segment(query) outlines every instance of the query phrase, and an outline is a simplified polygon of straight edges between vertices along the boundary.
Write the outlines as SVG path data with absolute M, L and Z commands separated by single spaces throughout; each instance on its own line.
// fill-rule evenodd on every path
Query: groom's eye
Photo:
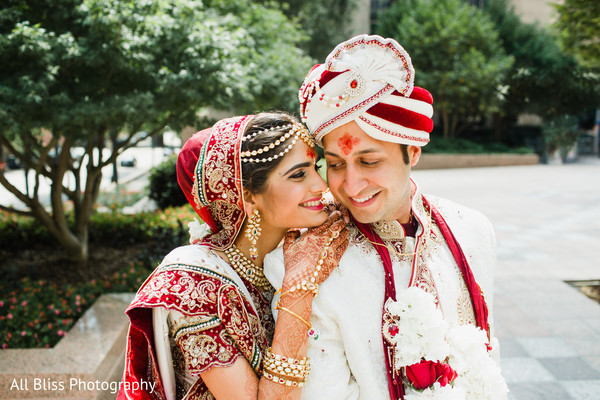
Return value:
M 361 163 L 366 166 L 374 166 L 379 164 L 379 160 L 362 160 Z
M 337 162 L 329 161 L 327 163 L 327 168 L 330 169 L 337 169 L 341 167 L 342 163 L 341 162 Z

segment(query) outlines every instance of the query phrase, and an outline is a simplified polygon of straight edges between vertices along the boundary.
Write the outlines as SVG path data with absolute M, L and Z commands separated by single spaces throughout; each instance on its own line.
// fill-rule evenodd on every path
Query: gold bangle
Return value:
M 275 308 L 277 310 L 281 310 L 286 312 L 292 315 L 298 319 L 302 322 L 310 329 L 312 328 L 312 325 L 298 314 L 284 307 L 280 306 L 279 302 L 277 302 Z
M 285 384 L 285 381 L 296 382 L 304 382 L 310 371 L 310 364 L 308 356 L 301 359 L 292 358 L 273 353 L 270 348 L 267 348 L 264 355 L 263 366 L 263 375 L 272 380 L 279 377 L 279 381 L 273 380 L 279 383 Z
M 300 359 L 297 359 L 290 357 L 285 356 L 278 354 L 272 352 L 271 347 L 266 348 L 266 352 L 265 356 L 269 359 L 273 359 L 279 361 L 286 362 L 292 364 L 297 364 L 302 365 L 309 364 L 310 359 L 308 358 L 310 357 L 304 357 Z
M 293 369 L 291 365 L 289 366 L 277 365 L 274 363 L 265 364 L 262 370 L 278 376 L 293 380 L 301 381 L 305 380 L 306 376 L 310 373 L 310 368 L 296 366 L 296 369 Z
M 312 327 L 312 325 L 307 321 L 299 315 L 292 311 L 284 307 L 280 306 L 279 301 L 277 301 L 276 304 L 275 309 L 285 311 L 294 316 L 302 322 L 308 327 L 307 333 L 308 337 L 314 340 L 318 340 L 320 333 L 321 332 L 317 329 Z
M 263 363 L 263 370 L 275 374 L 279 375 L 284 377 L 297 379 L 302 380 L 310 373 L 310 364 L 291 363 L 274 359 L 266 357 Z
M 319 292 L 319 287 L 316 283 L 308 282 L 304 280 L 302 282 L 296 285 L 291 287 L 289 290 L 283 291 L 280 289 L 274 294 L 281 293 L 279 297 L 283 297 L 285 295 L 303 291 L 313 293 L 316 297 Z
M 273 382 L 287 386 L 292 387 L 303 387 L 305 383 L 305 381 L 299 381 L 299 382 L 291 380 L 288 380 L 282 377 L 279 377 L 269 372 L 263 371 L 263 376 Z

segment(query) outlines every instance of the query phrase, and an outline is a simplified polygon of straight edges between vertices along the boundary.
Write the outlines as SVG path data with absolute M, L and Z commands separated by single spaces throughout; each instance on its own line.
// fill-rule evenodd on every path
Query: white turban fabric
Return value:
M 427 90 L 414 86 L 414 71 L 409 54 L 394 39 L 385 39 L 376 35 L 360 35 L 338 45 L 328 56 L 325 63 L 316 66 L 309 72 L 299 92 L 302 119 L 307 125 L 317 142 L 321 145 L 323 137 L 334 129 L 354 120 L 364 132 L 375 139 L 410 145 L 423 146 L 429 142 L 429 134 L 433 128 L 433 98 Z

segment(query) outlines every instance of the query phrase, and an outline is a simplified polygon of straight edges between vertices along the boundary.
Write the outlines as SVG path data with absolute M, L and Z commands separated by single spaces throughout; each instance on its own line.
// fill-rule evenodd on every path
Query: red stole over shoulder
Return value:
M 430 209 L 432 218 L 440 230 L 457 264 L 461 271 L 465 283 L 469 291 L 477 326 L 487 332 L 489 338 L 490 334 L 488 320 L 488 310 L 481 290 L 474 277 L 473 273 L 461 248 L 457 240 L 439 211 L 422 195 L 423 204 Z M 380 257 L 384 268 L 385 278 L 385 290 L 384 305 L 388 299 L 396 300 L 396 288 L 394 284 L 394 277 L 391 259 L 387 248 L 380 237 L 370 225 L 361 223 L 353 219 L 353 222 L 363 235 L 370 241 L 380 244 L 379 246 L 374 246 Z M 389 357 L 391 353 L 389 343 L 383 338 L 384 352 L 388 377 L 388 385 L 390 396 L 392 400 L 404 399 L 405 390 L 402 380 L 393 373 Z

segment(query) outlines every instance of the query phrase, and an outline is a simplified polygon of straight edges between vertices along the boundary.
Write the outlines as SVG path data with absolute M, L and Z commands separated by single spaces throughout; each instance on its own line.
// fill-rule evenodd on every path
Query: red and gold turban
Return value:
M 302 120 L 305 122 L 318 143 L 322 143 L 323 137 L 334 129 L 354 120 L 364 132 L 375 139 L 410 145 L 423 146 L 429 142 L 429 135 L 433 128 L 433 98 L 427 90 L 414 86 L 414 70 L 410 57 L 403 47 L 392 39 L 385 39 L 376 35 L 360 35 L 338 45 L 328 56 L 325 63 L 316 66 L 309 72 L 299 92 Z

